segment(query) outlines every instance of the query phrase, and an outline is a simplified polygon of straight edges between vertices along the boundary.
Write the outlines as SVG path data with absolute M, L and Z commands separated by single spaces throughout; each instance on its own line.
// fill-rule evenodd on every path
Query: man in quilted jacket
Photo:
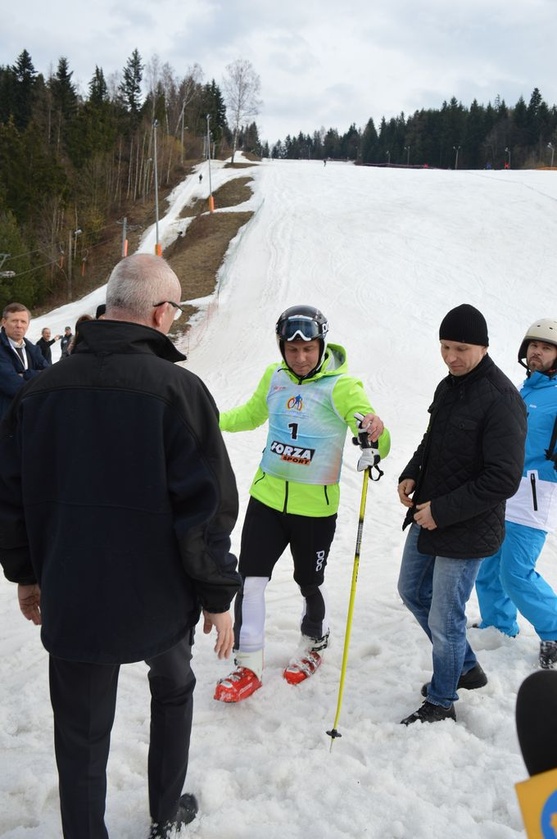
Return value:
M 465 611 L 482 559 L 496 552 L 503 541 L 505 501 L 517 491 L 522 474 L 526 428 L 526 413 L 524 403 L 515 387 L 488 355 L 488 328 L 483 314 L 468 303 L 451 310 L 442 321 L 439 332 L 441 354 L 449 372 L 436 389 L 431 407 L 428 427 L 418 448 L 400 476 L 398 490 L 400 501 L 407 509 L 403 528 L 410 526 L 403 554 L 398 585 L 399 595 L 431 641 L 433 669 L 432 680 L 421 688 L 426 700 L 418 710 L 401 721 L 405 724 L 456 719 L 454 703 L 459 698 L 457 689 L 482 687 L 488 681 L 467 639 Z

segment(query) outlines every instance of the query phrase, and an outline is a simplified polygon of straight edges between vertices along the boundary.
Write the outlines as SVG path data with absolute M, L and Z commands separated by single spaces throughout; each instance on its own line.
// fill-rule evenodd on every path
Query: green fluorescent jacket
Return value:
M 222 431 L 234 432 L 252 430 L 260 426 L 269 419 L 268 399 L 271 380 L 275 372 L 280 369 L 303 395 L 304 390 L 323 377 L 335 377 L 336 381 L 332 389 L 330 411 L 341 417 L 355 436 L 358 432 L 357 422 L 354 417 L 355 413 L 367 414 L 374 412 L 364 390 L 362 382 L 348 374 L 345 350 L 339 345 L 327 344 L 324 361 L 319 370 L 312 378 L 304 380 L 300 383 L 284 362 L 269 365 L 250 399 L 242 405 L 220 414 L 220 427 Z M 260 464 L 250 487 L 250 495 L 269 507 L 286 513 L 316 517 L 323 517 L 335 514 L 338 509 L 340 492 L 338 482 L 322 485 L 283 480 L 264 472 Z M 388 455 L 390 448 L 390 435 L 386 428 L 379 439 L 379 453 L 382 459 Z M 272 444 L 268 437 L 267 446 Z

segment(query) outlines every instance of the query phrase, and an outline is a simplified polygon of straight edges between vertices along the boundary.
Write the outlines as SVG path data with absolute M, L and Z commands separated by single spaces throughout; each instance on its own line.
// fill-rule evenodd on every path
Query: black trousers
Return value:
M 313 638 L 321 637 L 325 606 L 320 588 L 323 584 L 328 555 L 335 534 L 337 514 L 326 517 L 311 517 L 279 512 L 250 497 L 242 530 L 239 569 L 243 581 L 248 577 L 266 577 L 271 579 L 274 567 L 286 548 L 290 546 L 294 567 L 293 576 L 305 601 L 305 613 L 302 619 L 301 630 L 303 634 Z M 235 600 L 235 649 L 240 649 L 240 633 L 243 620 L 243 586 Z
M 116 703 L 119 665 L 102 665 L 67 661 L 50 656 L 50 693 L 54 716 L 54 740 L 59 779 L 60 804 L 64 839 L 109 839 L 104 820 L 106 795 L 106 770 Z M 162 824 L 175 818 L 187 771 L 195 679 L 190 665 L 193 631 L 185 639 L 165 653 L 146 661 L 151 695 L 151 718 L 148 769 L 149 802 L 152 821 Z

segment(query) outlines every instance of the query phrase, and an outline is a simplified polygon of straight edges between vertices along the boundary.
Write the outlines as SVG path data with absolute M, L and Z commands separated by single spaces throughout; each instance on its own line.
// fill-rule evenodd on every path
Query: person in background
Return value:
M 218 411 L 211 395 L 199 377 L 175 364 L 184 360 L 166 335 L 180 311 L 181 287 L 177 276 L 160 256 L 137 254 L 119 261 L 107 281 L 107 320 L 80 323 L 81 340 L 65 363 L 53 365 L 17 395 L 0 433 L 0 561 L 7 579 L 17 584 L 22 615 L 40 627 L 42 641 L 49 654 L 50 686 L 64 839 L 108 839 L 105 823 L 106 772 L 121 664 L 146 660 L 151 698 L 148 774 L 151 839 L 164 839 L 196 816 L 198 803 L 192 793 L 182 793 L 188 762 L 195 680 L 190 663 L 195 627 L 203 609 L 205 634 L 216 628 L 216 655 L 227 658 L 234 646 L 230 603 L 241 585 L 229 539 L 239 511 L 236 483 L 218 423 Z
M 299 650 L 282 673 L 287 682 L 295 685 L 313 674 L 321 663 L 329 638 L 327 598 L 324 582 L 326 564 L 336 525 L 342 457 L 348 427 L 356 434 L 361 428 L 378 447 L 379 456 L 386 457 L 390 448 L 390 437 L 380 418 L 374 413 L 361 382 L 348 374 L 345 350 L 336 344 L 326 344 L 328 321 L 320 310 L 312 306 L 292 306 L 281 314 L 274 330 L 283 361 L 268 366 L 253 396 L 243 405 L 220 414 L 221 430 L 235 432 L 253 429 L 268 421 L 268 438 L 261 462 L 250 489 L 250 499 L 242 532 L 239 569 L 242 577 L 242 589 L 235 601 L 235 671 L 217 683 L 214 698 L 224 702 L 237 702 L 245 699 L 262 686 L 265 610 L 265 591 L 275 565 L 286 548 L 290 546 L 294 564 L 294 577 L 304 599 Z M 357 469 L 363 470 L 375 463 L 377 449 L 363 449 Z
M 62 336 L 58 335 L 51 339 L 51 331 L 47 326 L 41 330 L 41 338 L 36 343 L 46 361 L 50 364 L 52 364 L 52 357 L 51 346 Z
M 441 355 L 450 373 L 437 386 L 431 406 L 428 427 L 419 446 L 399 478 L 398 495 L 407 512 L 402 529 L 410 527 L 404 548 L 397 591 L 432 643 L 433 674 L 430 682 L 421 688 L 425 699 L 420 709 L 400 721 L 405 725 L 456 718 L 454 703 L 459 698 L 456 690 L 480 688 L 487 683 L 487 678 L 467 639 L 465 610 L 482 559 L 498 549 L 503 539 L 505 501 L 517 490 L 522 472 L 526 426 L 525 406 L 515 386 L 496 366 L 488 354 L 488 328 L 483 314 L 470 304 L 463 304 L 453 309 L 443 318 L 439 331 Z
M 61 358 L 65 358 L 69 356 L 70 352 L 70 346 L 73 336 L 70 326 L 65 326 L 64 333 L 61 338 Z
M 557 663 L 557 595 L 551 586 L 536 570 L 536 564 L 544 545 L 548 532 L 552 532 L 557 524 L 557 319 L 538 319 L 528 329 L 518 352 L 518 361 L 528 372 L 520 392 L 526 406 L 528 418 L 524 468 L 519 489 L 507 502 L 505 517 L 505 539 L 499 550 L 483 561 L 476 582 L 476 588 L 482 621 L 479 628 L 494 626 L 501 632 L 512 637 L 518 635 L 517 610 L 532 624 L 540 639 L 539 666 L 543 669 L 553 669 Z
M 70 355 L 74 352 L 76 344 L 80 341 L 80 335 L 79 331 L 82 323 L 93 320 L 92 316 L 88 314 L 83 314 L 77 318 L 74 332 L 71 339 L 70 343 L 67 349 L 67 355 Z
M 31 314 L 28 308 L 20 303 L 14 302 L 7 305 L 3 312 L 0 334 L 0 419 L 4 416 L 14 397 L 23 386 L 40 372 L 50 366 L 39 349 L 25 337 L 29 327 Z

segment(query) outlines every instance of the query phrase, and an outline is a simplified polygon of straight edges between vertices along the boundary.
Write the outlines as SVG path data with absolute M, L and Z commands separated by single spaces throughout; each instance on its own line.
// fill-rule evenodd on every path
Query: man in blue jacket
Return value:
M 518 635 L 517 610 L 533 625 L 540 639 L 539 667 L 551 670 L 557 663 L 557 594 L 535 569 L 547 536 L 557 526 L 557 319 L 539 319 L 532 324 L 526 333 L 518 354 L 519 363 L 527 369 L 527 377 L 520 392 L 527 408 L 528 424 L 523 475 L 517 493 L 507 501 L 505 519 L 506 537 L 499 551 L 483 560 L 476 582 L 476 587 L 482 620 L 478 627 L 494 626 L 501 632 L 512 637 Z
M 204 384 L 192 373 L 173 363 L 185 360 L 166 336 L 176 315 L 181 313 L 179 280 L 162 257 L 140 253 L 121 260 L 112 273 L 107 286 L 107 319 L 83 322 L 77 347 L 64 363 L 54 365 L 19 392 L 4 421 L 0 435 L 0 561 L 7 579 L 18 584 L 19 603 L 24 616 L 41 627 L 41 640 L 48 651 L 63 834 L 66 839 L 108 839 L 104 820 L 107 764 L 120 664 L 146 660 L 151 694 L 151 720 L 148 766 L 149 803 L 152 822 L 150 839 L 163 839 L 196 816 L 196 797 L 182 791 L 187 769 L 195 678 L 190 665 L 194 630 L 203 609 L 205 633 L 217 629 L 215 650 L 219 657 L 229 657 L 234 642 L 229 606 L 241 583 L 228 538 L 237 518 L 238 502 L 235 480 L 218 423 L 218 410 Z
M 26 306 L 20 303 L 14 302 L 7 305 L 3 312 L 0 336 L 0 420 L 5 414 L 17 392 L 23 387 L 25 383 L 34 377 L 41 371 L 50 366 L 43 356 L 39 348 L 25 338 L 30 322 L 30 313 Z

